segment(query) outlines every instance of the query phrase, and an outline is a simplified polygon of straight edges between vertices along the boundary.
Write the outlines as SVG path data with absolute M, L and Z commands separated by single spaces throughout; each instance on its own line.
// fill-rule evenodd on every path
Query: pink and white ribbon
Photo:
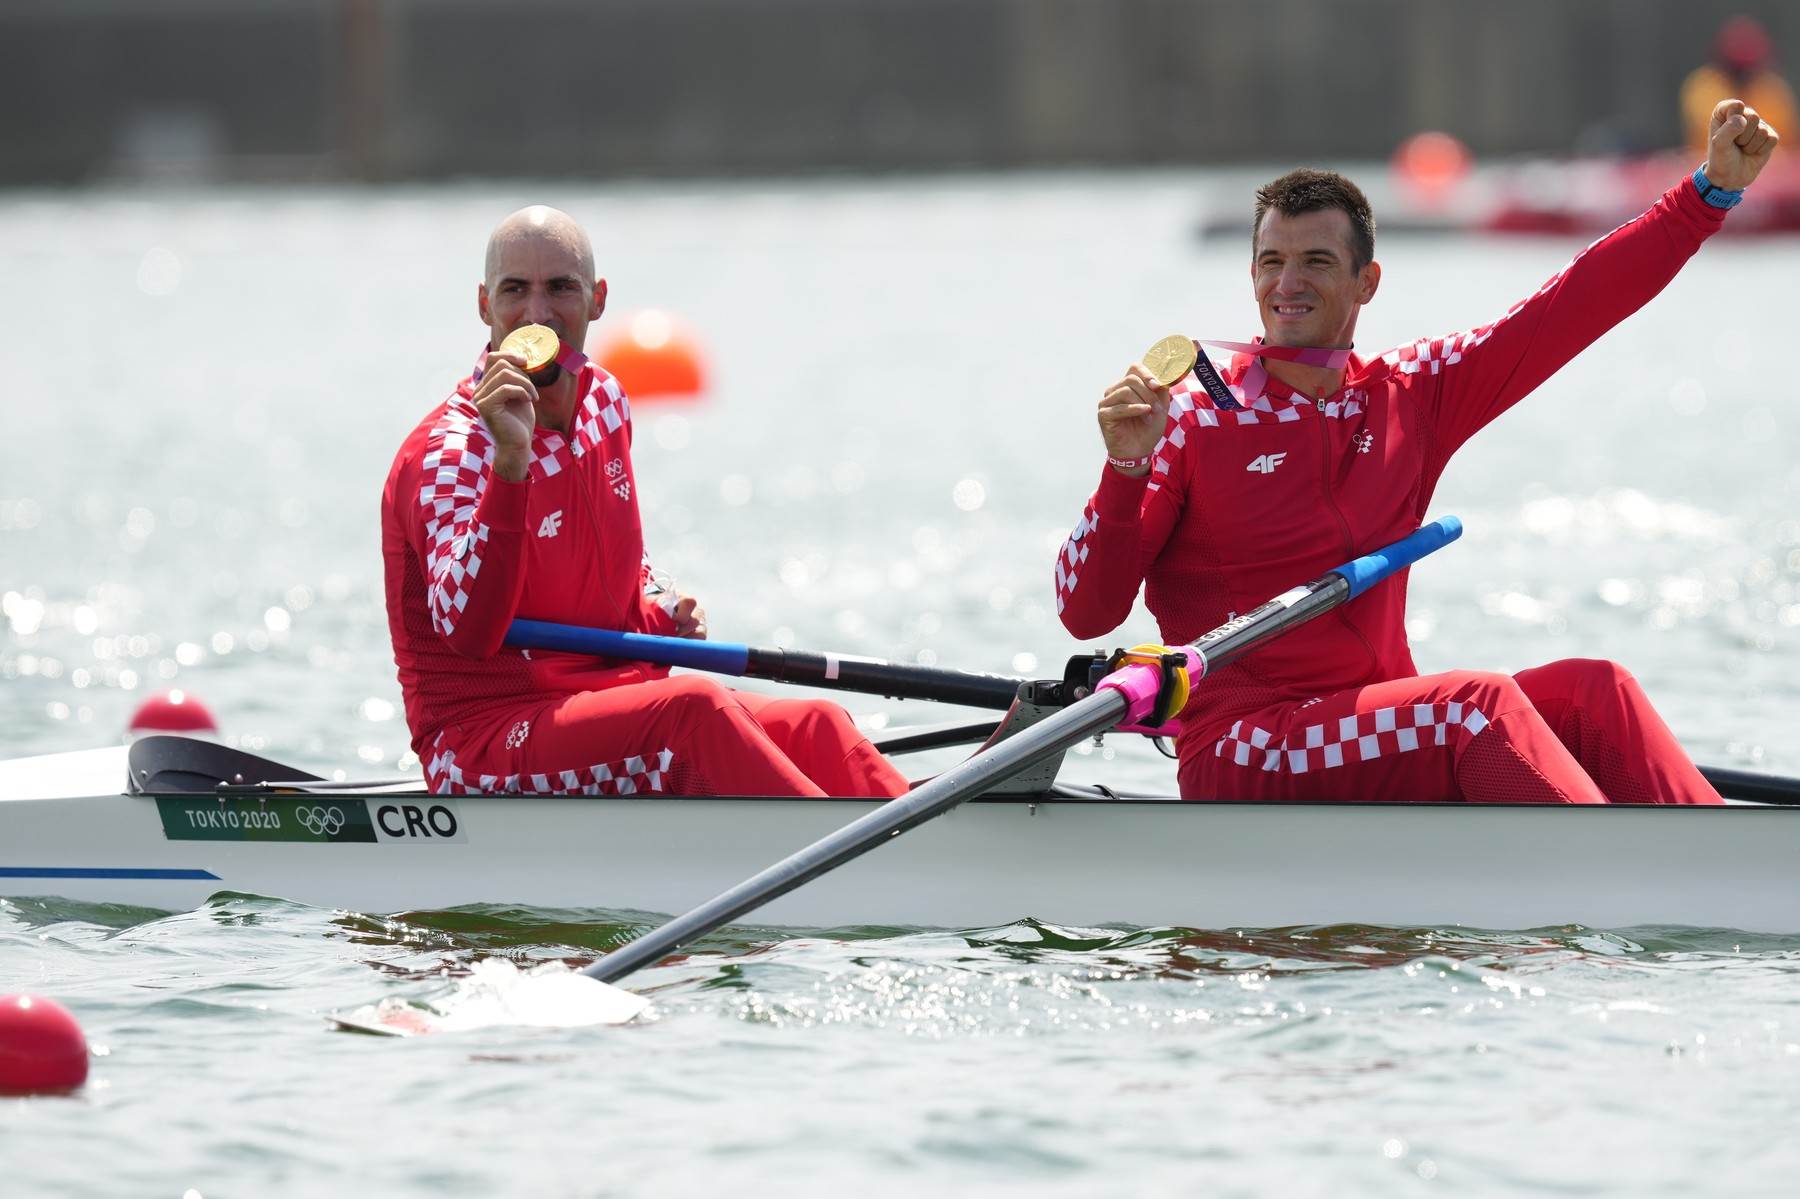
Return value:
M 1197 359 L 1194 370 L 1217 403 L 1222 399 L 1220 393 L 1225 386 L 1203 351 L 1198 347 L 1205 345 L 1249 356 L 1255 359 L 1241 380 L 1239 390 L 1245 403 L 1252 402 L 1262 393 L 1269 377 L 1261 359 L 1270 358 L 1309 366 L 1336 370 L 1344 367 L 1353 352 L 1348 348 L 1329 348 L 1272 346 L 1259 341 L 1250 343 L 1196 338 Z M 1232 403 L 1221 405 L 1228 407 L 1237 406 Z

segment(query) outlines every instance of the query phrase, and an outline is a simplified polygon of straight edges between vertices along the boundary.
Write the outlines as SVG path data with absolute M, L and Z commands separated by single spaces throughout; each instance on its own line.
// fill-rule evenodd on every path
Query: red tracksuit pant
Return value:
M 909 783 L 855 728 L 848 714 L 836 704 L 817 699 L 778 699 L 729 689 L 708 678 L 684 675 L 566 696 L 445 730 L 425 752 L 427 784 L 436 794 L 636 794 L 893 797 L 907 792 Z
M 1185 799 L 1321 801 L 1344 800 L 1590 803 L 1721 804 L 1630 673 L 1612 662 L 1566 659 L 1516 674 L 1457 672 L 1395 680 L 1259 710 L 1231 723 L 1184 730 L 1180 740 L 1179 790 Z

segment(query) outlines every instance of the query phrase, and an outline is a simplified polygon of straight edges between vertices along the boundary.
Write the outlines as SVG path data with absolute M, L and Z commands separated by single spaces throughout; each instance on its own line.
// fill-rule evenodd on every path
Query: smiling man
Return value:
M 383 547 L 389 621 L 412 743 L 437 794 L 726 794 L 772 796 L 895 796 L 908 783 L 858 732 L 838 705 L 811 699 L 778 700 L 732 690 L 697 676 L 670 677 L 666 667 L 502 646 L 514 617 L 633 632 L 705 638 L 705 618 L 690 596 L 655 598 L 642 542 L 627 399 L 615 378 L 578 356 L 590 323 L 604 311 L 608 286 L 596 276 L 590 240 L 574 219 L 554 209 L 531 206 L 503 220 L 490 237 L 477 311 L 489 335 L 470 375 L 416 427 L 396 456 L 383 496 Z M 564 347 L 562 362 L 528 376 L 524 354 L 499 349 L 508 334 L 530 324 L 551 328 Z
M 1723 220 L 1775 150 L 1776 133 L 1738 100 L 1715 108 L 1706 163 L 1640 217 L 1599 241 L 1497 322 L 1461 334 L 1418 341 L 1367 360 L 1350 352 L 1357 318 L 1383 280 L 1374 256 L 1374 220 L 1363 194 L 1342 175 L 1302 169 L 1278 179 L 1257 193 L 1251 273 L 1264 336 L 1212 379 L 1165 386 L 1141 363 L 1105 391 L 1096 414 L 1109 458 L 1099 486 L 1057 562 L 1056 587 L 1062 622 L 1076 637 L 1102 637 L 1126 619 L 1141 583 L 1166 643 L 1181 644 L 1274 595 L 1417 528 L 1448 459 L 1463 443 L 1662 289 Z M 1209 676 L 1179 717 L 1179 785 L 1185 798 L 1237 799 L 1719 803 L 1631 675 L 1609 661 L 1567 660 L 1511 675 L 1466 671 L 1419 677 L 1404 633 L 1405 574 Z

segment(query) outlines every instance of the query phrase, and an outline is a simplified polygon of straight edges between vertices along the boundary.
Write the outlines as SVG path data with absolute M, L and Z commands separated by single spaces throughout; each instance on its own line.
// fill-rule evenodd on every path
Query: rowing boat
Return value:
M 1518 929 L 1575 923 L 1602 928 L 1665 924 L 1800 934 L 1800 808 L 1746 804 L 1712 808 L 1362 803 L 1188 803 L 1062 787 L 1048 794 L 982 797 L 776 900 L 757 915 L 760 923 L 796 927 L 898 926 L 981 927 L 1033 916 L 1057 923 L 1227 928 L 1352 923 Z M 379 789 L 172 786 L 137 795 L 127 790 L 128 749 L 124 746 L 0 761 L 0 897 L 50 896 L 167 910 L 192 909 L 220 892 L 248 893 L 376 914 L 491 903 L 668 913 L 682 909 L 877 807 L 873 801 L 715 797 L 436 798 L 410 782 Z

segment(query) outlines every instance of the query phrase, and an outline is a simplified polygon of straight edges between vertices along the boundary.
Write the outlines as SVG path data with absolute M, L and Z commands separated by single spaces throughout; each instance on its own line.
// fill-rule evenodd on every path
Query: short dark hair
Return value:
M 1350 221 L 1353 267 L 1359 270 L 1374 259 L 1375 218 L 1364 194 L 1351 180 L 1336 172 L 1302 167 L 1290 172 L 1257 190 L 1253 230 L 1253 254 L 1265 215 L 1271 208 L 1289 217 L 1310 212 L 1335 209 L 1345 212 Z

